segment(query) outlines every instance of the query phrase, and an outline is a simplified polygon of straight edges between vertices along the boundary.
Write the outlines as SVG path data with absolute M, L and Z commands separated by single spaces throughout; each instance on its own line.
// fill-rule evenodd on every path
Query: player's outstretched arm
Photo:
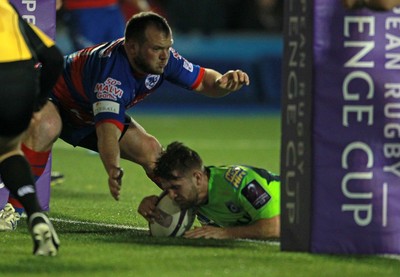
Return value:
M 257 221 L 253 224 L 245 226 L 239 226 L 222 228 L 218 227 L 210 226 L 204 226 L 190 230 L 185 233 L 184 237 L 188 238 L 227 239 L 241 238 L 246 239 L 265 239 L 280 238 L 280 216 L 276 216 L 270 219 L 262 219 Z
M 243 85 L 250 85 L 249 75 L 241 70 L 230 70 L 223 75 L 220 73 L 212 69 L 206 68 L 204 76 L 202 81 L 198 87 L 194 90 L 206 96 L 211 97 L 217 98 L 222 97 L 230 93 L 241 89 Z
M 121 132 L 115 125 L 111 123 L 106 122 L 96 125 L 96 132 L 98 139 L 98 148 L 101 159 L 108 175 L 108 181 L 109 189 L 111 194 L 115 200 L 119 200 L 122 181 L 123 171 L 120 167 L 120 158 L 119 139 Z

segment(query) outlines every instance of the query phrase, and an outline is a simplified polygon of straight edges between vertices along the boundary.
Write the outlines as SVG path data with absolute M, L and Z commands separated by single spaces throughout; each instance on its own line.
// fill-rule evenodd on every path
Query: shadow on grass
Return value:
M 181 237 L 154 237 L 150 236 L 149 231 L 144 229 L 126 226 L 117 227 L 119 225 L 96 224 L 98 223 L 88 224 L 83 224 L 66 221 L 57 221 L 53 223 L 57 231 L 61 235 L 73 235 L 75 240 L 81 240 L 85 241 L 92 240 L 101 241 L 107 243 L 117 243 L 147 245 L 170 246 L 221 247 L 248 247 L 249 245 L 248 241 L 209 239 L 188 239 Z

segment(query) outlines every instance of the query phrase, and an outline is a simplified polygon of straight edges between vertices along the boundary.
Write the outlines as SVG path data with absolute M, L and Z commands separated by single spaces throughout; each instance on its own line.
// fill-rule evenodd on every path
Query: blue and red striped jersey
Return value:
M 191 63 L 171 48 L 170 53 L 170 58 L 163 74 L 159 75 L 148 74 L 144 75 L 137 74 L 130 65 L 123 46 L 124 38 L 90 47 L 71 54 L 65 57 L 64 71 L 53 90 L 51 96 L 57 103 L 62 110 L 63 118 L 76 127 L 82 127 L 95 124 L 101 121 L 114 122 L 122 131 L 126 109 L 130 108 L 143 99 L 161 85 L 165 79 L 179 86 L 189 89 L 195 89 L 200 83 L 204 75 L 204 68 Z

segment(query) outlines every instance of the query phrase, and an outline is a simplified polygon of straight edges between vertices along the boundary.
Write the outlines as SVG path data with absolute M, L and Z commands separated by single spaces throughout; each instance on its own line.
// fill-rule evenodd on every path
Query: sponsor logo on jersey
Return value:
M 185 59 L 184 60 L 183 67 L 190 72 L 193 72 L 193 64 L 188 61 Z
M 241 211 L 241 207 L 235 203 L 231 201 L 227 202 L 225 204 L 229 211 L 236 214 L 236 213 L 240 213 Z
M 119 114 L 120 108 L 120 107 L 119 103 L 110 101 L 100 101 L 93 104 L 93 109 L 94 115 L 105 112 Z
M 219 225 L 214 222 L 214 221 L 210 219 L 206 216 L 198 211 L 196 214 L 197 216 L 198 221 L 202 224 L 200 225 L 206 225 L 215 226 L 219 227 Z
M 182 58 L 182 57 L 174 48 L 171 48 L 170 52 L 171 51 L 174 58 L 178 60 Z
M 224 177 L 233 187 L 238 188 L 240 185 L 244 177 L 245 175 L 246 177 L 246 171 L 239 167 L 230 167 L 226 172 Z
M 192 63 L 188 61 L 179 54 L 175 49 L 171 48 L 171 51 L 174 58 L 178 60 L 183 59 L 183 66 L 187 71 L 192 72 L 193 72 L 194 67 Z
M 146 88 L 150 90 L 154 88 L 159 80 L 160 79 L 160 75 L 148 75 L 145 81 L 145 84 Z
M 96 94 L 97 99 L 107 99 L 116 101 L 117 99 L 122 97 L 123 95 L 123 90 L 118 87 L 121 83 L 121 82 L 117 80 L 110 77 L 109 77 L 102 83 L 97 83 L 95 86 L 94 91 Z
M 242 189 L 241 193 L 251 204 L 255 209 L 258 209 L 267 204 L 271 197 L 263 187 L 255 180 L 253 180 Z

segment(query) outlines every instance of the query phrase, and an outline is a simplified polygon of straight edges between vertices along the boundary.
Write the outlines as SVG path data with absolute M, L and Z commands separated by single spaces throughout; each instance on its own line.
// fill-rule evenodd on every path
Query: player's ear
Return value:
M 193 172 L 193 176 L 196 180 L 198 182 L 202 180 L 203 175 L 201 171 L 197 170 L 196 170 L 194 171 Z
M 131 40 L 124 42 L 126 43 L 126 47 L 125 48 L 128 53 L 128 55 L 134 56 L 138 53 L 139 49 L 139 45 L 136 41 L 132 40 Z
M 195 176 L 196 181 L 196 185 L 200 186 L 204 183 L 205 175 L 203 171 L 199 170 L 195 170 L 193 173 L 194 178 Z

